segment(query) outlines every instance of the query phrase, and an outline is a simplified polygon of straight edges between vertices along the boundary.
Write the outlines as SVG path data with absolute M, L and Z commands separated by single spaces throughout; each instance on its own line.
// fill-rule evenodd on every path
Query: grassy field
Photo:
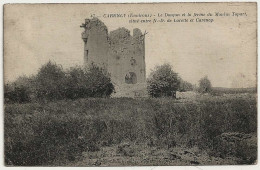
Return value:
M 10 104 L 5 104 L 5 120 L 4 125 L 5 135 L 5 161 L 6 165 L 32 166 L 36 165 L 49 166 L 65 165 L 76 166 L 109 166 L 132 165 L 199 165 L 222 164 L 255 164 L 257 157 L 257 119 L 256 94 L 249 93 L 241 94 L 220 95 L 216 96 L 202 95 L 194 100 L 163 98 L 158 99 L 142 98 L 137 99 L 127 98 L 97 98 L 59 101 L 46 103 Z
M 217 87 L 213 87 L 213 93 L 218 94 L 234 94 L 249 93 L 255 93 L 257 92 L 257 88 L 253 87 L 249 88 L 229 88 Z

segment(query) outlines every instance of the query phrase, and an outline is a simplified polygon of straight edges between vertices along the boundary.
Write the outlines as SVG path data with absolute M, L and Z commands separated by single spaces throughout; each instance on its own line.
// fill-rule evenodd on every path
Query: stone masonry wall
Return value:
M 116 30 L 112 31 L 108 34 L 107 28 L 103 22 L 96 18 L 91 19 L 86 19 L 85 22 L 81 27 L 85 28 L 85 30 L 82 34 L 82 38 L 85 44 L 84 51 L 84 64 L 88 66 L 89 64 L 93 63 L 97 65 L 106 69 L 111 74 L 111 78 L 116 87 L 116 91 L 122 91 L 122 89 L 135 89 L 138 85 L 138 90 L 143 83 L 144 85 L 146 80 L 145 63 L 145 37 L 142 33 L 140 29 L 136 28 L 133 31 L 133 36 L 131 35 L 129 30 L 125 28 L 119 28 Z
M 108 56 L 107 56 L 109 48 L 108 37 L 108 33 L 107 28 L 104 24 L 104 23 L 97 19 L 91 19 L 93 20 L 86 19 L 85 22 L 86 25 L 85 30 L 82 34 L 82 38 L 84 42 L 84 64 L 88 65 L 89 64 L 93 63 L 99 66 L 100 67 L 106 68 L 107 64 Z

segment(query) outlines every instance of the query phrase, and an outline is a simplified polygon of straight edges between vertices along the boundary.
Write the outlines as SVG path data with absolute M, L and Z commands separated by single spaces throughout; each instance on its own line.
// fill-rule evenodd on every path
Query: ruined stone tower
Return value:
M 146 87 L 145 52 L 145 34 L 142 34 L 141 30 L 136 27 L 133 31 L 133 35 L 130 35 L 130 31 L 125 28 L 119 28 L 109 33 L 107 28 L 104 23 L 97 18 L 91 19 L 86 19 L 84 24 L 80 25 L 85 29 L 82 34 L 82 38 L 84 42 L 84 64 L 87 66 L 92 63 L 107 70 L 111 75 L 111 80 L 115 86 L 117 95 L 122 96 L 142 96 L 146 94 L 145 87 Z

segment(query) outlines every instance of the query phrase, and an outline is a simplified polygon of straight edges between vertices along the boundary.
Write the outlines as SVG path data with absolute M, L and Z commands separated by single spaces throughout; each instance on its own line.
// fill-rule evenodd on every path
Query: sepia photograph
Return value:
M 4 165 L 8 167 L 35 166 L 87 167 L 164 166 L 256 165 L 258 156 L 257 119 L 257 2 L 230 2 L 190 3 L 132 3 L 66 4 L 62 3 L 50 4 L 4 4 L 3 9 L 3 47 L 4 125 Z

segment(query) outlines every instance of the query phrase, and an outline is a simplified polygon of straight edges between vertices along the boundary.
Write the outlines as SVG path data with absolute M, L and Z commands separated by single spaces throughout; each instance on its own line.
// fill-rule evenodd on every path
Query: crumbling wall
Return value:
M 106 68 L 107 68 L 108 58 L 107 53 L 108 55 L 109 48 L 108 37 L 108 33 L 107 28 L 103 22 L 96 18 L 92 18 L 94 19 L 86 19 L 85 22 L 85 30 L 82 34 L 82 38 L 85 37 L 84 43 L 84 61 L 86 65 L 93 63 L 101 67 Z
M 133 35 L 131 35 L 129 30 L 125 28 L 119 28 L 113 31 L 108 34 L 107 28 L 103 22 L 96 18 L 91 19 L 86 19 L 84 24 L 81 25 L 86 29 L 82 34 L 82 38 L 85 44 L 84 53 L 84 61 L 86 65 L 93 63 L 106 69 L 111 75 L 112 80 L 120 90 L 120 87 L 125 88 L 130 88 L 136 86 L 141 83 L 145 83 L 146 79 L 145 64 L 145 49 L 144 34 L 142 34 L 141 30 L 136 27 L 133 31 Z M 133 81 L 125 78 L 133 76 Z M 146 87 L 143 85 L 139 87 Z
M 124 28 L 120 28 L 118 29 L 110 32 L 109 36 L 110 48 L 108 68 L 109 71 L 113 76 L 118 83 L 127 83 L 130 81 L 126 81 L 126 76 L 130 76 L 133 72 L 136 75 L 137 83 L 140 83 L 145 82 L 145 75 L 144 46 L 144 39 L 142 34 L 140 30 L 138 29 L 134 29 L 133 34 L 133 36 L 130 35 L 130 31 L 128 29 Z
M 145 60 L 145 35 L 143 34 L 142 33 L 140 29 L 136 28 L 133 31 L 133 42 L 134 46 L 133 53 L 138 64 L 136 69 L 139 73 L 140 77 L 139 79 L 140 81 L 138 82 L 145 82 L 146 80 Z

